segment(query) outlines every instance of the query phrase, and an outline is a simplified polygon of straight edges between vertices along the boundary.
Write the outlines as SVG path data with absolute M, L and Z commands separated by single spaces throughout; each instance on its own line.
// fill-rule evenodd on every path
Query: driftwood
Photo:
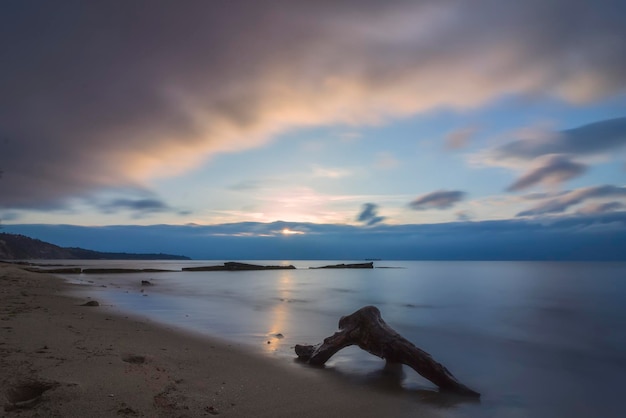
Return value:
M 373 306 L 366 306 L 350 315 L 342 317 L 339 322 L 340 331 L 327 338 L 320 344 L 314 346 L 310 345 L 296 345 L 295 350 L 300 360 L 305 361 L 312 365 L 321 366 L 340 350 L 351 345 L 356 345 L 370 353 L 386 360 L 389 365 L 394 363 L 407 365 L 443 390 L 476 397 L 481 397 L 479 393 L 469 388 L 458 381 L 447 368 L 434 360 L 431 355 L 420 349 L 407 340 L 386 324 L 377 308 Z

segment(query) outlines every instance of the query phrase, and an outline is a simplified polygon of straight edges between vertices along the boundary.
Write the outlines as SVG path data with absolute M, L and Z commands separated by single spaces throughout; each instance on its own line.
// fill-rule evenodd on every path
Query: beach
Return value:
M 43 416 L 82 417 L 138 416 L 191 417 L 199 416 L 254 417 L 412 416 L 429 417 L 443 416 L 442 411 L 389 393 L 332 379 L 304 366 L 297 372 L 275 359 L 259 356 L 240 344 L 194 334 L 139 318 L 135 318 L 116 313 L 104 306 L 82 306 L 90 300 L 66 296 L 73 286 L 50 274 L 27 272 L 18 266 L 0 263 L 0 385 L 3 415 L 20 417 Z

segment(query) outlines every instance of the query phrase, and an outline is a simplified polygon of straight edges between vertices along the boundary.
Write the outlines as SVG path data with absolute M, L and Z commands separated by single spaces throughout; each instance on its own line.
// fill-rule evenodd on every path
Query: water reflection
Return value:
M 428 404 L 443 409 L 452 409 L 464 405 L 477 405 L 481 404 L 481 399 L 473 397 L 465 396 L 434 388 L 430 390 L 422 385 L 408 389 L 405 384 L 406 372 L 413 373 L 411 369 L 401 364 L 380 361 L 376 360 L 377 365 L 383 364 L 383 366 L 366 373 L 360 373 L 336 367 L 318 367 L 299 362 L 301 364 L 315 369 L 319 369 L 320 373 L 328 373 L 333 375 L 333 377 L 344 381 L 349 385 L 361 385 L 379 390 L 396 396 L 414 400 L 418 402 Z M 422 381 L 432 386 L 431 382 Z
M 285 271 L 281 271 L 278 281 L 278 285 L 276 291 L 278 295 L 278 300 L 271 309 L 271 313 L 269 316 L 269 323 L 267 335 L 269 340 L 265 346 L 267 352 L 274 352 L 280 349 L 284 339 L 284 334 L 289 312 L 288 304 L 294 288 L 294 279 L 291 272 Z

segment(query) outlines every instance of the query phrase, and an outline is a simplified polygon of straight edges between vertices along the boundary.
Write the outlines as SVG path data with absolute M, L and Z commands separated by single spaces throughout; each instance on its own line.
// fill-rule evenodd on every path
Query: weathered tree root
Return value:
M 314 346 L 310 345 L 295 345 L 295 351 L 300 359 L 312 365 L 321 366 L 340 350 L 351 345 L 357 345 L 362 349 L 391 363 L 398 363 L 407 365 L 443 390 L 480 398 L 480 394 L 459 382 L 446 367 L 434 360 L 431 355 L 418 348 L 399 334 L 384 322 L 381 316 L 379 309 L 374 306 L 366 306 L 347 316 L 342 317 L 339 321 L 339 327 L 340 331 L 329 337 L 324 339 L 323 343 Z

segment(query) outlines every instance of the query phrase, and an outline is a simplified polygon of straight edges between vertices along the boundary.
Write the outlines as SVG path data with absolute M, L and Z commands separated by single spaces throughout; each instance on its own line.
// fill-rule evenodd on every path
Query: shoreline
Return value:
M 427 417 L 444 416 L 443 411 L 404 397 L 338 381 L 306 367 L 299 373 L 277 360 L 258 355 L 241 345 L 172 328 L 140 318 L 126 317 L 100 306 L 80 306 L 86 301 L 63 294 L 74 286 L 55 276 L 44 273 L 32 273 L 12 264 L 0 264 L 0 369 L 4 370 L 0 382 L 1 403 L 7 416 L 147 416 L 176 417 L 189 416 L 266 417 L 393 416 L 414 416 Z

